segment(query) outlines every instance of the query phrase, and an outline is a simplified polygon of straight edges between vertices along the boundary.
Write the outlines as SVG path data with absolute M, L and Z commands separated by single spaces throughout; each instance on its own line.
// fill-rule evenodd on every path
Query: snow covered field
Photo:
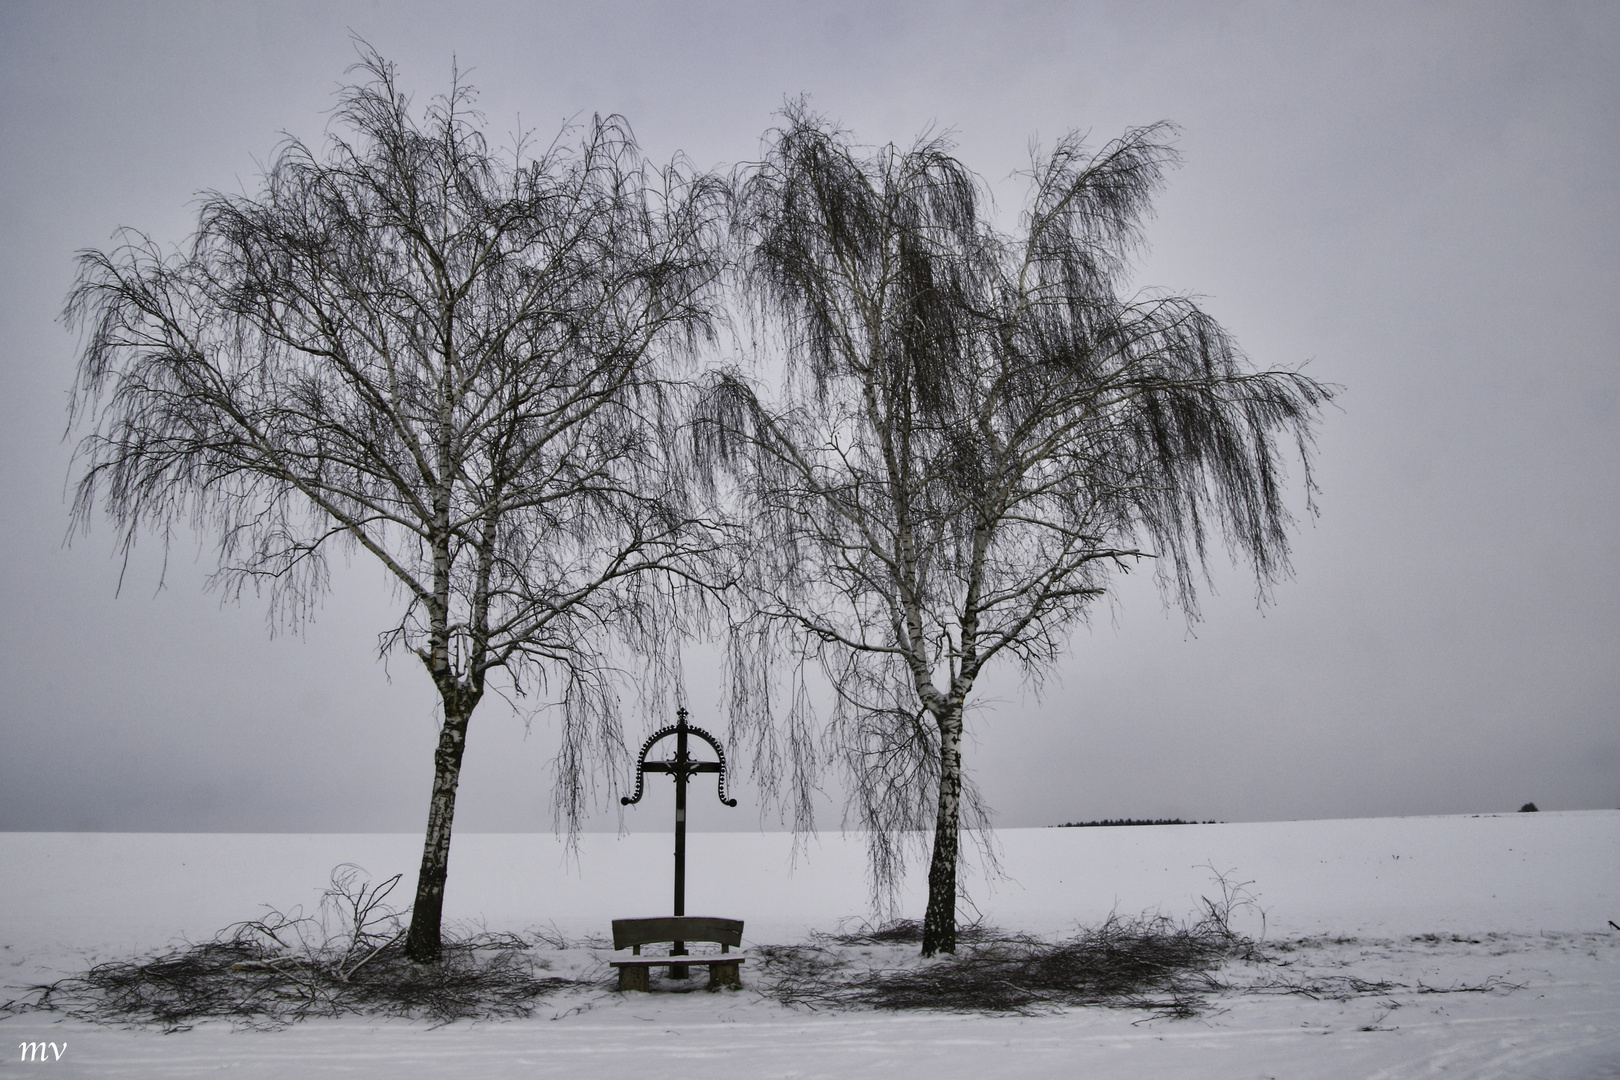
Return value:
M 756 993 L 622 995 L 605 990 L 548 999 L 529 1020 L 434 1027 L 421 1023 L 321 1019 L 276 1032 L 237 1031 L 216 1021 L 176 1034 L 102 1027 L 34 1012 L 0 1019 L 0 1074 L 111 1077 L 243 1076 L 554 1077 L 961 1077 L 1503 1077 L 1566 1080 L 1620 1076 L 1620 930 L 1620 810 L 1198 826 L 1020 830 L 999 833 L 1003 880 L 972 880 L 973 899 L 986 924 L 1052 936 L 1118 913 L 1193 914 L 1201 897 L 1219 895 L 1214 870 L 1258 896 L 1274 963 L 1228 965 L 1221 977 L 1234 986 L 1196 1020 L 1147 1019 L 1132 1010 L 1080 1009 L 1038 1017 L 790 1011 Z M 377 878 L 413 870 L 421 840 L 411 835 L 0 834 L 0 983 L 21 986 L 212 933 L 271 906 L 312 908 L 336 863 L 357 862 Z M 610 917 L 667 912 L 670 840 L 666 834 L 584 835 L 574 864 L 552 836 L 492 834 L 456 837 L 446 918 L 501 931 L 550 926 L 570 937 L 606 934 Z M 794 857 L 784 834 L 696 833 L 690 837 L 688 911 L 746 919 L 750 944 L 790 943 L 868 912 L 860 841 L 828 833 Z M 59 1061 L 19 1063 L 17 1045 L 38 1040 L 67 1045 Z M 587 971 L 610 950 L 573 950 Z M 1236 928 L 1258 936 L 1260 919 L 1248 912 Z M 1315 996 L 1283 992 L 1287 985 L 1315 987 Z M 916 892 L 903 905 L 914 916 L 922 908 Z

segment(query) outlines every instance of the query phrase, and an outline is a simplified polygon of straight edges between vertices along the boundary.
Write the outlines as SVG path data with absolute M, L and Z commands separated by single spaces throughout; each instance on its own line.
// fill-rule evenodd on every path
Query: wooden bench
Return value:
M 748 957 L 728 953 L 731 946 L 741 946 L 742 920 L 696 916 L 669 916 L 637 919 L 616 919 L 612 922 L 614 949 L 633 948 L 632 958 L 610 961 L 610 966 L 618 969 L 620 990 L 650 990 L 649 969 L 655 966 L 668 967 L 671 978 L 686 978 L 689 966 L 707 966 L 709 973 L 708 988 L 740 987 L 740 966 Z M 690 955 L 680 952 L 688 942 L 720 944 L 721 955 Z M 641 945 L 670 942 L 671 955 L 641 956 Z

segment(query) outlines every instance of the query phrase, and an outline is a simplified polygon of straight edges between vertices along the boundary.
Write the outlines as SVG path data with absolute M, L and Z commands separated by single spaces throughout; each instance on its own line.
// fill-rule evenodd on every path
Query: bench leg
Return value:
M 636 965 L 618 967 L 619 979 L 619 988 L 620 992 L 633 990 L 645 992 L 650 991 L 649 970 L 646 966 Z
M 710 965 L 708 988 L 712 990 L 724 987 L 740 988 L 740 965 L 736 963 L 718 963 Z

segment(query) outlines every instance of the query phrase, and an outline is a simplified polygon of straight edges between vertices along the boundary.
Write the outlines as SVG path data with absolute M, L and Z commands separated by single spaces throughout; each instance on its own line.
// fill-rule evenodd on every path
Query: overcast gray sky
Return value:
M 262 605 L 224 606 L 201 589 L 208 549 L 188 539 L 169 553 L 167 588 L 156 592 L 162 552 L 140 550 L 120 595 L 111 529 L 64 543 L 70 446 L 61 440 L 77 342 L 57 320 L 78 249 L 105 245 L 120 224 L 175 242 L 190 234 L 200 189 L 250 190 L 283 131 L 317 142 L 358 34 L 399 65 L 403 83 L 422 99 L 447 87 L 453 60 L 473 74 L 494 140 L 522 126 L 549 138 L 566 118 L 622 112 L 655 160 L 682 150 L 703 167 L 750 159 L 785 96 L 803 94 L 866 142 L 908 142 L 929 125 L 954 131 L 961 156 L 1015 213 L 1030 141 L 1088 129 L 1098 141 L 1160 118 L 1179 123 L 1184 161 L 1161 198 L 1137 281 L 1197 294 L 1261 366 L 1297 366 L 1346 388 L 1320 435 L 1321 518 L 1299 530 L 1292 579 L 1262 611 L 1243 572 L 1221 566 L 1196 633 L 1135 580 L 1083 630 L 1038 699 L 1007 677 L 986 690 L 966 759 L 1004 827 L 1118 816 L 1265 819 L 1620 806 L 1620 365 L 1620 199 L 1620 4 L 1018 3 L 231 3 L 53 4 L 0 4 L 0 694 L 0 829 L 418 830 L 425 818 L 434 736 L 433 689 L 411 660 L 377 663 L 373 643 L 392 602 L 378 570 L 356 558 L 304 638 L 269 637 Z M 456 826 L 460 830 L 549 828 L 549 732 L 543 716 L 531 732 L 494 700 L 473 717 Z M 756 827 L 757 792 L 732 812 L 694 798 L 694 825 Z M 694 723 L 718 725 L 717 688 L 694 679 Z M 626 817 L 630 828 L 669 828 L 657 802 Z M 665 721 L 632 717 L 630 741 Z

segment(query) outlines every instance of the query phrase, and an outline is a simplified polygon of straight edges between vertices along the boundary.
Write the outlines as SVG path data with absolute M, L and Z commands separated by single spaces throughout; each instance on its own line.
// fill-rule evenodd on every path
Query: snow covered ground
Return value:
M 1234 986 L 1196 1020 L 1145 1019 L 1141 1012 L 1082 1008 L 1038 1017 L 793 1011 L 755 993 L 619 995 L 607 989 L 549 999 L 528 1020 L 442 1026 L 397 1021 L 319 1020 L 265 1033 L 214 1022 L 177 1034 L 103 1027 L 34 1012 L 0 1020 L 0 1075 L 46 1072 L 63 1077 L 309 1076 L 448 1077 L 842 1077 L 1320 1077 L 1328 1080 L 1439 1076 L 1579 1079 L 1620 1077 L 1620 930 L 1620 811 L 1098 829 L 1009 830 L 999 834 L 1004 879 L 970 883 L 985 923 L 1050 936 L 1119 912 L 1189 915 L 1218 890 L 1216 871 L 1258 896 L 1273 963 L 1227 965 L 1221 977 Z M 21 986 L 212 933 L 271 906 L 312 908 L 336 863 L 357 862 L 377 878 L 413 870 L 420 838 L 406 835 L 0 834 L 0 983 Z M 584 835 L 576 863 L 550 835 L 459 835 L 453 850 L 447 918 L 500 931 L 549 926 L 570 937 L 606 934 L 610 917 L 667 912 L 670 838 L 664 834 Z M 697 833 L 690 837 L 688 911 L 745 918 L 750 944 L 790 943 L 868 912 L 860 840 L 827 834 L 794 856 L 783 834 Z M 59 1061 L 18 1062 L 21 1042 L 67 1044 Z M 598 973 L 610 950 L 574 949 L 559 964 Z M 1259 935 L 1259 916 L 1246 911 L 1237 928 Z M 910 893 L 903 909 L 918 914 L 921 895 Z

